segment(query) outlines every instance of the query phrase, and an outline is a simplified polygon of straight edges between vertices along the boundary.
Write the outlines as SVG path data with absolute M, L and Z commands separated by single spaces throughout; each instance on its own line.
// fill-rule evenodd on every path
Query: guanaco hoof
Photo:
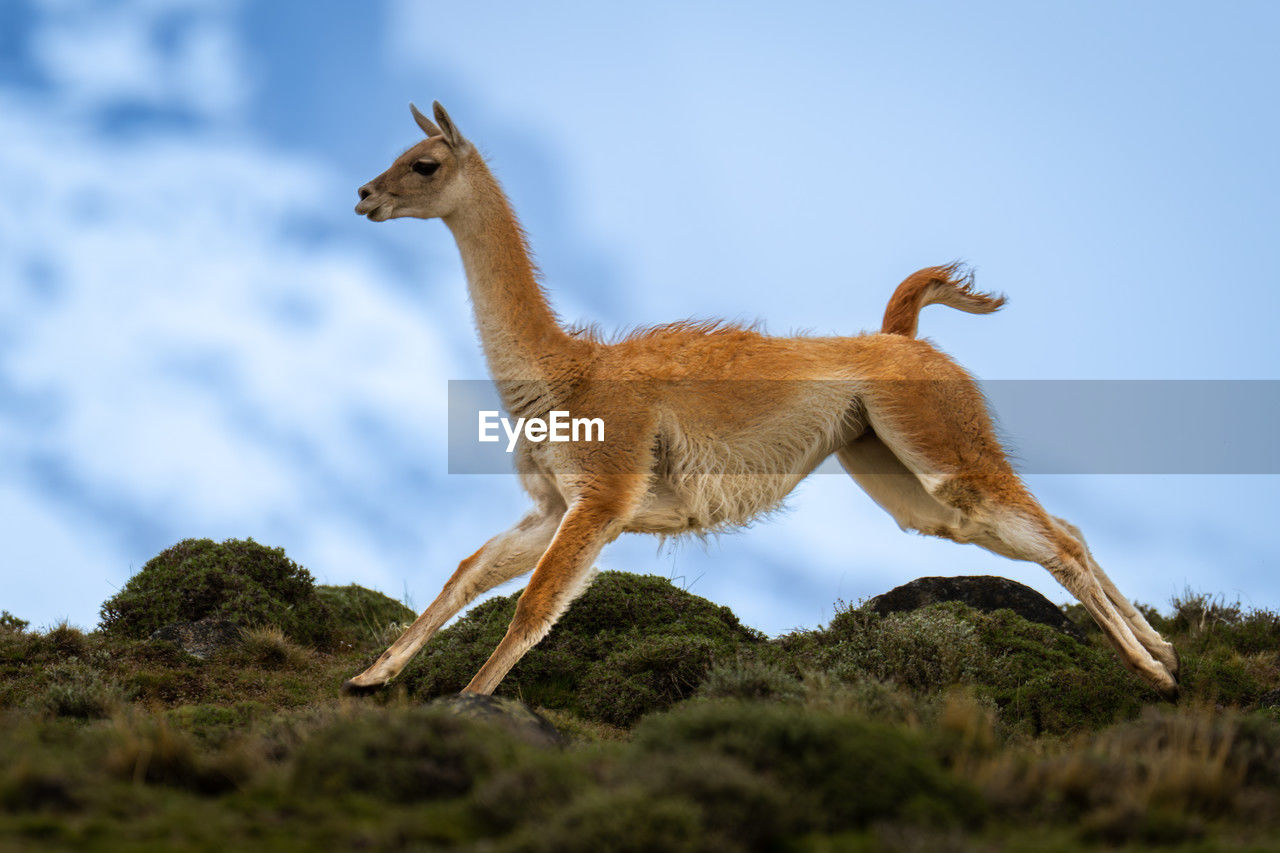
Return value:
M 345 696 L 367 696 L 375 694 L 383 690 L 388 686 L 384 683 L 369 685 L 356 684 L 354 679 L 348 679 L 343 684 L 341 688 L 341 694 Z

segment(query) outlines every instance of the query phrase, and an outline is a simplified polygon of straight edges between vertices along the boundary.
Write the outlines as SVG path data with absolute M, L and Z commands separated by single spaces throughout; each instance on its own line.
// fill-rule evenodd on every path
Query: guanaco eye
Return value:
M 434 174 L 439 169 L 440 164 L 436 162 L 424 160 L 420 160 L 415 162 L 411 167 L 414 172 L 420 175 L 428 177 Z

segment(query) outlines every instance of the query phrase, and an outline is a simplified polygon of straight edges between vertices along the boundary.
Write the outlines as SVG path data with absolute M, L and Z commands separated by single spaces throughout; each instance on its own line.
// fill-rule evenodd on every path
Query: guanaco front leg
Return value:
M 621 532 L 622 524 L 617 512 L 588 501 L 578 501 L 566 513 L 550 545 L 540 559 L 528 585 L 518 601 L 514 617 L 504 637 L 488 660 L 464 690 L 489 695 L 525 653 L 544 637 L 574 599 L 589 586 L 593 572 L 593 565 L 603 547 Z
M 398 674 L 415 654 L 446 621 L 482 593 L 532 569 L 546 550 L 554 535 L 561 518 L 559 514 L 543 509 L 529 514 L 515 526 L 490 540 L 472 555 L 464 559 L 434 601 L 402 635 L 364 672 L 343 684 L 343 692 L 350 694 L 369 692 L 381 687 Z

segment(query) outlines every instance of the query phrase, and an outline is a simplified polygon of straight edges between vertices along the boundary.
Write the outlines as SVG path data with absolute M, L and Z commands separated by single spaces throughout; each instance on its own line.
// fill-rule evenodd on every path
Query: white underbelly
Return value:
M 714 532 L 742 526 L 781 507 L 786 498 L 827 454 L 815 452 L 813 460 L 804 460 L 788 470 L 780 472 L 722 473 L 689 474 L 677 477 L 656 477 L 637 512 L 633 514 L 625 530 L 672 535 Z

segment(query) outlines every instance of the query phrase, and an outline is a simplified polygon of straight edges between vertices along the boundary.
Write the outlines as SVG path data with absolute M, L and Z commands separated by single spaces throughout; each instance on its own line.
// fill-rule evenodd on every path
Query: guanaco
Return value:
M 522 519 L 463 560 L 430 606 L 368 669 L 344 683 L 346 692 L 362 693 L 387 684 L 448 619 L 483 592 L 532 570 L 508 631 L 465 690 L 489 695 L 520 658 L 545 635 L 592 579 L 594 563 L 606 544 L 626 532 L 672 536 L 729 530 L 771 511 L 825 458 L 833 453 L 858 484 L 905 529 L 980 546 L 1003 556 L 1040 563 L 1087 608 L 1128 668 L 1166 697 L 1177 696 L 1178 655 L 1119 591 L 1095 561 L 1077 529 L 1043 510 L 1011 466 L 993 430 L 983 397 L 966 371 L 928 342 L 914 338 L 920 308 L 934 302 L 978 313 L 996 310 L 1003 299 L 975 292 L 955 267 L 929 268 L 905 280 L 890 303 L 881 333 L 844 337 L 777 337 L 731 324 L 683 322 L 643 329 L 611 341 L 563 328 L 549 305 L 516 215 L 481 155 L 437 102 L 432 121 L 411 105 L 412 115 L 425 136 L 359 191 L 355 212 L 377 222 L 400 217 L 441 218 L 457 242 L 487 366 L 511 417 L 542 417 L 554 409 L 605 421 L 605 441 L 517 443 L 513 465 L 534 506 Z

